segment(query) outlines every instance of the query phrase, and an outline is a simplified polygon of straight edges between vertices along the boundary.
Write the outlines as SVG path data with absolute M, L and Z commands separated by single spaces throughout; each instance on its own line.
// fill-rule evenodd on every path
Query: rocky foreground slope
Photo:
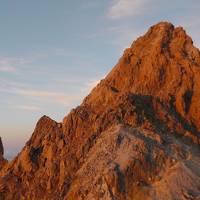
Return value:
M 57 123 L 45 115 L 39 120 L 31 137 L 17 157 L 11 162 L 4 164 L 0 172 L 0 199 L 15 200 L 98 200 L 200 200 L 200 194 L 200 61 L 200 51 L 193 46 L 192 40 L 181 27 L 175 27 L 165 21 L 151 27 L 145 35 L 134 41 L 130 48 L 126 49 L 122 57 L 106 78 L 99 83 L 77 108 L 72 110 L 64 119 L 62 123 Z

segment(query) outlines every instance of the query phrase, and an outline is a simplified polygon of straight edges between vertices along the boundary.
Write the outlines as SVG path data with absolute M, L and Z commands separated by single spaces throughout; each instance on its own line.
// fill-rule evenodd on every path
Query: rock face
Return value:
M 200 51 L 194 47 L 191 39 L 181 27 L 174 27 L 171 23 L 162 22 L 150 28 L 146 34 L 134 41 L 130 48 L 126 49 L 122 57 L 106 78 L 99 83 L 77 108 L 72 110 L 64 119 L 62 123 L 58 123 L 45 116 L 39 120 L 31 137 L 23 149 L 13 161 L 5 165 L 0 171 L 0 199 L 13 200 L 65 199 L 70 200 L 154 200 L 175 200 L 200 199 L 200 152 L 199 148 L 200 138 Z
M 4 156 L 4 149 L 1 137 L 0 138 L 0 171 L 7 162 L 5 158 L 4 160 L 3 154 Z

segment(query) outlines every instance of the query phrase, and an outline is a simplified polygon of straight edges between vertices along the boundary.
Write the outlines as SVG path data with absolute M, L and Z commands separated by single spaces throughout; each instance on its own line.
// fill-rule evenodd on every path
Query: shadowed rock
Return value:
M 4 154 L 4 150 L 2 140 L 0 136 L 0 155 L 3 156 Z
M 1 137 L 0 138 L 0 170 L 4 167 L 7 162 L 7 161 L 4 157 L 4 149 Z

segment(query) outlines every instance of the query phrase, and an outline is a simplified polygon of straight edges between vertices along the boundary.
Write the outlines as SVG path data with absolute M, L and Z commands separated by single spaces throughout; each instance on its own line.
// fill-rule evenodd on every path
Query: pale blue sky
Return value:
M 162 20 L 169 21 L 176 25 L 182 25 L 192 37 L 196 46 L 200 47 L 200 16 L 199 12 L 200 8 L 200 0 L 170 0 L 166 1 L 158 0 L 69 0 L 33 0 L 19 0 L 15 1 L 11 0 L 0 0 L 0 94 L 0 134 L 3 140 L 5 146 L 6 156 L 16 154 L 22 147 L 31 135 L 38 119 L 45 114 L 59 121 L 74 107 L 80 103 L 82 98 L 86 95 L 99 79 L 103 78 L 117 62 L 122 53 L 124 48 L 128 47 L 138 36 L 142 34 L 152 25 Z

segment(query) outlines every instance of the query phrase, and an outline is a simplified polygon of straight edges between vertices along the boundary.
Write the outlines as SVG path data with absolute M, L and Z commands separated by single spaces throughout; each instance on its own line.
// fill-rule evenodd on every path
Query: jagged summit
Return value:
M 125 50 L 124 54 L 112 71 L 108 75 L 92 92 L 85 100 L 85 104 L 90 104 L 93 106 L 101 105 L 100 109 L 104 110 L 104 105 L 107 106 L 107 101 L 115 101 L 117 95 L 118 96 L 127 93 L 133 93 L 145 95 L 150 95 L 153 97 L 157 97 L 169 105 L 169 104 L 173 104 L 178 112 L 198 128 L 200 128 L 199 122 L 200 108 L 198 104 L 199 94 L 199 81 L 200 76 L 199 72 L 200 62 L 200 53 L 198 49 L 194 47 L 191 39 L 181 27 L 175 28 L 172 24 L 165 22 L 161 22 L 156 25 L 151 27 L 145 35 L 137 39 L 131 46 L 131 47 Z
M 199 149 L 200 137 L 200 54 L 198 49 L 194 47 L 191 39 L 181 27 L 175 27 L 167 22 L 160 22 L 149 29 L 146 34 L 134 41 L 130 48 L 126 49 L 122 57 L 105 79 L 100 82 L 84 100 L 82 104 L 70 112 L 63 120 L 62 124 L 56 122 L 45 116 L 40 119 L 31 138 L 17 157 L 11 162 L 5 165 L 0 172 L 0 199 L 24 199 L 29 200 L 48 199 L 87 200 L 95 199 L 112 200 L 147 199 L 151 200 L 196 199 L 200 198 L 200 179 L 199 175 L 200 165 L 200 153 Z

